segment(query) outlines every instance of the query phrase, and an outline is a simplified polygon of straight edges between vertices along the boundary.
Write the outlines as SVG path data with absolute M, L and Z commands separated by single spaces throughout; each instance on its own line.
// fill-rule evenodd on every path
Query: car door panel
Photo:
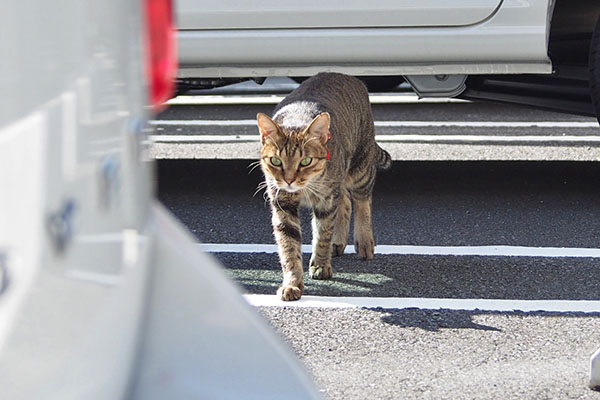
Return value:
M 179 0 L 177 8 L 178 27 L 182 30 L 209 29 L 270 29 L 293 28 L 345 28 L 390 27 L 447 26 L 463 26 L 477 23 L 491 16 L 504 0 L 379 0 L 367 2 L 358 0 L 332 0 L 325 2 L 317 0 L 287 0 L 276 2 L 263 0 L 259 1 L 226 2 L 215 0 L 210 0 L 199 2 L 195 0 Z

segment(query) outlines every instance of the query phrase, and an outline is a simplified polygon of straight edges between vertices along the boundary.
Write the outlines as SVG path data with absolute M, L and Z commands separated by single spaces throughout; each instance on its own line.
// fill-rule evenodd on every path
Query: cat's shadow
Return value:
M 408 328 L 417 328 L 432 332 L 436 332 L 445 329 L 470 329 L 494 332 L 504 332 L 499 328 L 483 324 L 476 322 L 478 316 L 495 316 L 534 317 L 552 318 L 558 316 L 565 317 L 562 313 L 535 311 L 530 312 L 518 311 L 512 311 L 508 312 L 500 311 L 487 311 L 477 310 L 473 311 L 465 310 L 451 310 L 445 309 L 431 310 L 414 308 L 396 309 L 371 308 L 370 310 L 381 312 L 381 321 L 387 324 Z M 592 316 L 596 317 L 600 316 L 600 313 L 593 313 L 573 312 L 569 314 L 569 318 L 588 318 Z
M 474 317 L 481 312 L 446 310 L 430 310 L 413 308 L 401 309 L 385 309 L 377 308 L 372 310 L 377 311 L 381 313 L 381 321 L 387 324 L 408 328 L 417 328 L 429 331 L 438 331 L 444 329 L 469 329 L 500 332 L 503 331 L 498 328 L 481 324 L 474 322 Z

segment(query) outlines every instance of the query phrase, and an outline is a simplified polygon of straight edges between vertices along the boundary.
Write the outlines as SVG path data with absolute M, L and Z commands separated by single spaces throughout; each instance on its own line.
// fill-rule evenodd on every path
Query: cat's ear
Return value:
M 330 137 L 330 114 L 325 112 L 326 113 L 322 113 L 313 119 L 306 130 L 306 135 L 309 137 L 315 137 L 319 139 L 323 144 L 327 143 Z
M 272 134 L 276 134 L 279 130 L 275 123 L 270 117 L 263 113 L 257 113 L 257 120 L 258 126 L 261 136 L 261 141 L 264 145 L 265 140 Z

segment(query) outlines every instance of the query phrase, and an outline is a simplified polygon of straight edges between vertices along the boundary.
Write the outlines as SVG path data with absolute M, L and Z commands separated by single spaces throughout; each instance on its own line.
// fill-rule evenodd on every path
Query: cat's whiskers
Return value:
M 305 186 L 301 192 L 302 197 L 311 208 L 313 207 L 313 205 L 309 195 L 308 196 L 309 191 Z
M 337 181 L 335 180 L 317 179 L 315 179 L 308 182 L 313 188 L 317 188 L 324 189 L 331 187 L 331 184 L 337 183 Z
M 279 194 L 281 190 L 278 186 L 275 195 L 275 202 L 277 206 L 280 210 L 286 214 L 288 213 L 281 207 L 281 206 L 279 202 Z
M 322 201 L 323 199 L 318 189 L 315 189 L 311 184 L 311 182 L 309 182 L 302 188 L 301 192 L 305 199 L 307 204 L 312 208 L 314 208 L 315 204 L 313 200 Z
M 306 196 L 308 203 L 310 206 L 313 210 L 318 201 L 318 199 L 316 200 L 314 198 L 318 196 L 310 189 L 307 189 L 307 193 L 308 192 Z
M 248 175 L 252 173 L 255 169 L 261 165 L 261 160 L 253 162 L 250 164 L 249 164 L 247 168 L 250 168 Z
M 253 195 L 254 198 L 261 190 L 262 190 L 266 189 L 269 185 L 267 181 L 262 181 L 264 182 L 259 183 L 256 190 Z
M 322 194 L 323 190 L 327 187 L 324 185 L 319 185 L 318 183 L 314 182 L 310 182 L 303 188 L 308 192 L 320 201 L 323 202 L 325 201 L 325 196 Z M 310 202 L 314 207 L 314 205 L 311 200 Z

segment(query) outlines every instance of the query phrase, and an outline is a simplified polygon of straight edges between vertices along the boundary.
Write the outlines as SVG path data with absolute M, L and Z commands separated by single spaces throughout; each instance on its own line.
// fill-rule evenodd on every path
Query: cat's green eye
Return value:
M 275 166 L 281 166 L 282 164 L 282 160 L 276 157 L 271 157 L 270 159 L 271 163 Z
M 304 158 L 300 161 L 301 166 L 302 165 L 303 166 L 307 166 L 312 163 L 312 158 L 308 157 Z

